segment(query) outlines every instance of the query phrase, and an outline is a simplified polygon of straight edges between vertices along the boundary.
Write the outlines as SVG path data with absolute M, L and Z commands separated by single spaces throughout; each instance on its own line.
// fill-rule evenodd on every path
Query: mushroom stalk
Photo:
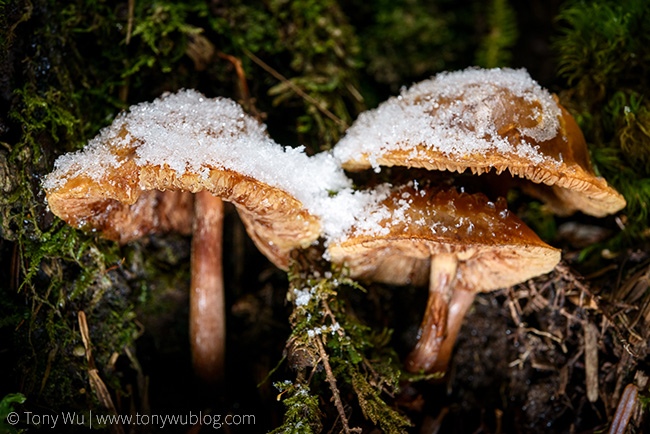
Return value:
M 203 380 L 213 383 L 222 380 L 224 373 L 225 339 L 225 312 L 222 256 L 223 204 L 221 199 L 206 191 L 202 191 L 195 194 L 195 216 L 191 258 L 192 264 L 190 302 L 190 336 L 192 359 L 195 372 Z
M 429 295 L 425 315 L 418 332 L 418 341 L 415 347 L 406 359 L 406 368 L 411 372 L 415 373 L 431 371 L 437 359 L 447 332 L 449 302 L 452 296 L 456 275 L 458 261 L 455 255 L 449 254 L 432 255 L 431 262 Z
M 463 289 L 457 287 L 453 291 L 452 297 L 449 303 L 447 318 L 446 334 L 442 342 L 436 359 L 431 368 L 431 372 L 445 372 L 452 354 L 455 342 L 461 328 L 465 316 L 473 302 L 477 292 Z

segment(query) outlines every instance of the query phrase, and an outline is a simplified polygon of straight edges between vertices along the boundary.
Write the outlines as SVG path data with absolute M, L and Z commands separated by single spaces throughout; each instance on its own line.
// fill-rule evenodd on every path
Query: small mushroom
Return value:
M 494 170 L 498 175 L 505 171 L 527 181 L 522 189 L 544 200 L 554 211 L 566 215 L 578 210 L 597 217 L 617 212 L 625 206 L 625 199 L 595 173 L 591 165 L 584 137 L 575 121 L 550 93 L 543 89 L 523 70 L 501 69 L 484 70 L 471 68 L 463 71 L 443 73 L 415 85 L 380 105 L 377 109 L 361 114 L 334 149 L 334 154 L 348 171 L 383 166 L 404 166 L 463 173 L 466 169 L 477 175 Z
M 560 260 L 561 252 L 541 241 L 537 235 L 513 214 L 508 211 L 503 199 L 493 203 L 481 194 L 458 193 L 453 189 L 418 187 L 414 182 L 409 185 L 393 188 L 387 198 L 374 207 L 370 208 L 346 236 L 330 243 L 328 250 L 333 262 L 347 264 L 352 277 L 394 284 L 423 284 L 429 278 L 429 298 L 415 348 L 407 358 L 406 367 L 413 372 L 445 370 L 464 316 L 477 292 L 486 292 L 513 285 L 551 271 Z
M 337 188 L 349 182 L 332 161 L 319 173 L 323 160 L 311 161 L 301 149 L 283 148 L 269 138 L 263 125 L 244 113 L 240 106 L 226 98 L 209 99 L 195 91 L 187 90 L 174 94 L 166 94 L 154 102 L 138 104 L 119 116 L 81 151 L 62 156 L 55 163 L 55 170 L 47 176 L 43 184 L 51 211 L 73 226 L 98 232 L 107 238 L 124 243 L 149 233 L 176 230 L 188 234 L 194 214 L 190 324 L 193 364 L 198 375 L 209 381 L 216 381 L 222 376 L 225 332 L 221 254 L 222 199 L 233 203 L 247 219 L 247 224 L 267 228 L 272 234 L 268 249 L 281 255 L 293 248 L 307 245 L 318 237 L 321 229 L 319 219 L 310 213 L 296 196 L 308 201 L 315 193 L 308 188 L 298 188 L 308 174 L 320 177 L 313 184 L 325 194 L 328 188 Z M 295 176 L 290 168 L 302 167 L 304 176 Z M 190 193 L 195 193 L 193 214 Z

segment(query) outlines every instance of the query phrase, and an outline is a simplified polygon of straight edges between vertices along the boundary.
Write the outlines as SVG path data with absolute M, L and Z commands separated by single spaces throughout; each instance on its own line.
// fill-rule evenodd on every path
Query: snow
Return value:
M 403 90 L 399 96 L 390 98 L 376 109 L 361 114 L 334 149 L 334 156 L 342 162 L 361 159 L 365 153 L 375 171 L 379 170 L 377 159 L 391 151 L 402 150 L 409 151 L 409 156 L 414 159 L 422 156 L 416 146 L 420 145 L 447 155 L 467 156 L 472 154 L 485 155 L 487 151 L 495 151 L 502 154 L 510 153 L 530 159 L 531 163 L 553 162 L 551 158 L 541 154 L 537 148 L 523 141 L 514 145 L 498 135 L 495 119 L 506 109 L 505 103 L 513 103 L 498 96 L 505 91 L 517 98 L 540 105 L 533 112 L 535 128 L 518 128 L 521 134 L 538 142 L 554 138 L 560 126 L 559 119 L 561 111 L 551 94 L 534 81 L 524 69 L 481 69 L 471 68 L 462 71 L 441 73 L 430 79 Z
M 134 105 L 129 112 L 118 116 L 110 127 L 106 128 L 81 151 L 60 157 L 55 164 L 55 170 L 43 184 L 46 189 L 59 188 L 68 179 L 83 173 L 89 175 L 95 180 L 100 180 L 110 167 L 117 167 L 123 162 L 115 155 L 117 150 L 125 150 L 132 145 L 133 137 L 139 144 L 135 150 L 136 165 L 167 166 L 179 175 L 192 172 L 207 176 L 209 168 L 228 169 L 286 191 L 300 200 L 329 189 L 336 190 L 349 186 L 349 182 L 330 154 L 323 154 L 310 159 L 304 151 L 304 147 L 293 148 L 280 146 L 267 135 L 265 126 L 246 114 L 238 104 L 226 98 L 210 99 L 193 90 L 185 90 L 174 94 L 167 93 L 153 102 Z M 129 132 L 125 137 L 119 137 L 123 129 Z
M 307 306 L 309 303 L 313 295 L 315 295 L 315 288 L 310 288 L 312 289 L 306 288 L 300 289 L 294 288 L 295 302 L 296 306 L 300 307 L 301 306 Z
M 307 334 L 310 339 L 318 335 L 329 333 L 333 335 L 342 328 L 338 322 L 337 322 L 330 326 L 324 325 L 307 330 Z
M 501 198 L 495 202 L 480 194 L 470 194 L 450 189 L 437 190 L 433 187 L 421 188 L 415 180 L 400 186 L 391 186 L 384 184 L 377 187 L 382 193 L 377 197 L 384 197 L 383 201 L 375 201 L 368 204 L 339 238 L 329 240 L 329 244 L 342 243 L 351 238 L 365 239 L 392 236 L 396 230 L 401 231 L 407 228 L 415 234 L 421 233 L 443 237 L 474 239 L 486 239 L 495 238 L 497 233 L 505 234 L 518 233 L 520 226 L 518 222 L 512 219 L 505 200 Z M 328 251 L 326 258 L 331 259 Z M 425 196 L 430 196 L 425 200 L 421 199 Z
M 130 155 L 138 166 L 167 166 L 180 176 L 186 173 L 196 173 L 207 179 L 210 168 L 231 170 L 287 192 L 300 201 L 307 210 L 321 219 L 326 237 L 339 237 L 365 206 L 377 200 L 377 193 L 357 192 L 352 190 L 351 183 L 331 153 L 324 152 L 309 158 L 302 147 L 283 147 L 272 140 L 267 134 L 265 126 L 246 114 L 238 104 L 226 98 L 207 98 L 195 90 L 184 90 L 177 93 L 167 93 L 155 101 L 137 104 L 118 116 L 110 126 L 104 129 L 81 150 L 61 156 L 56 160 L 54 171 L 46 177 L 43 186 L 47 191 L 61 188 L 69 180 L 83 174 L 98 182 L 105 181 L 110 169 L 120 167 L 126 160 L 122 155 Z
M 317 214 L 320 218 L 326 243 L 333 239 L 342 240 L 349 236 L 350 228 L 354 226 L 361 230 L 378 232 L 383 229 L 378 224 L 388 216 L 389 210 L 379 205 L 390 193 L 390 184 L 383 184 L 372 190 L 354 191 L 349 188 L 342 190 L 332 197 L 323 200 L 317 210 Z
M 413 200 L 412 194 L 404 189 L 411 188 L 415 194 L 425 193 L 425 190 L 419 190 L 417 181 L 413 180 L 396 189 L 390 184 L 385 183 L 363 193 L 373 199 L 367 201 L 360 213 L 354 216 L 354 220 L 346 226 L 344 231 L 339 231 L 333 238 L 338 242 L 343 242 L 349 237 L 380 236 L 385 236 L 389 234 L 392 226 L 404 224 L 422 225 L 426 224 L 426 219 L 413 220 L 410 211 Z M 435 210 L 429 211 L 435 213 Z
M 338 162 L 367 153 L 373 161 L 385 152 L 403 147 L 415 150 L 414 144 L 424 144 L 446 153 L 483 153 L 488 149 L 527 155 L 535 161 L 546 159 L 531 145 L 524 144 L 514 147 L 505 140 L 496 140 L 493 119 L 496 104 L 489 103 L 496 92 L 504 88 L 526 101 L 540 101 L 539 126 L 521 132 L 540 141 L 554 136 L 559 126 L 559 108 L 550 95 L 538 85 L 522 70 L 469 70 L 440 74 L 434 78 L 416 85 L 384 103 L 377 109 L 361 115 L 332 153 L 325 152 L 309 157 L 303 147 L 283 147 L 269 138 L 265 126 L 246 114 L 238 104 L 226 98 L 207 98 L 195 90 L 184 90 L 174 94 L 167 93 L 153 102 L 135 105 L 127 112 L 119 115 L 110 126 L 104 129 L 80 151 L 62 156 L 55 163 L 55 169 L 44 181 L 44 188 L 51 191 L 60 188 L 69 180 L 82 175 L 100 183 L 112 169 L 120 167 L 129 157 L 139 166 L 167 166 L 180 176 L 186 173 L 196 173 L 207 179 L 210 169 L 228 169 L 285 191 L 300 201 L 310 213 L 320 218 L 325 243 L 344 240 L 353 233 L 385 235 L 389 230 L 388 224 L 406 222 L 409 218 L 408 208 L 413 199 L 409 194 L 393 198 L 390 209 L 383 201 L 391 195 L 391 184 L 383 184 L 366 191 L 355 191 Z M 434 107 L 441 98 L 455 98 L 464 94 L 462 102 L 452 104 L 448 109 L 427 113 L 427 107 Z M 308 294 L 296 293 L 298 306 L 309 301 Z M 419 185 L 412 181 L 411 186 L 417 195 Z M 412 224 L 423 224 L 427 219 L 419 218 Z

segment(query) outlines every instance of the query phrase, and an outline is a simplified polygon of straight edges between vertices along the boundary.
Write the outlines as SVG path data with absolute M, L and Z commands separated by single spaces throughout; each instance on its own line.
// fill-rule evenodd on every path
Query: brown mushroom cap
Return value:
M 171 195 L 169 199 L 161 200 L 169 191 L 193 193 L 207 191 L 233 203 L 260 226 L 271 228 L 269 238 L 274 247 L 282 251 L 312 243 L 320 233 L 319 219 L 308 212 L 292 191 L 295 183 L 286 169 L 299 162 L 306 166 L 313 165 L 300 150 L 284 149 L 267 137 L 264 126 L 245 114 L 237 104 L 227 99 L 208 99 L 194 91 L 184 91 L 176 94 L 167 94 L 152 103 L 145 103 L 132 107 L 130 113 L 120 116 L 81 151 L 60 157 L 55 164 L 55 169 L 44 182 L 48 203 L 52 212 L 74 226 L 98 231 L 108 238 L 126 242 L 152 230 L 154 218 L 138 218 L 138 213 L 152 214 L 150 205 L 157 201 L 163 206 L 171 201 L 183 202 L 182 196 Z M 157 224 L 172 220 L 167 226 L 173 227 L 178 218 L 163 216 Z M 125 230 L 125 220 L 132 221 L 132 228 Z M 154 190 L 164 192 L 153 194 L 148 192 Z M 190 224 L 180 225 L 190 230 Z
M 47 196 L 49 206 L 52 212 L 73 226 L 100 232 L 104 237 L 124 243 L 156 231 L 178 230 L 187 234 L 191 228 L 191 208 L 172 208 L 173 214 L 158 214 L 158 209 L 169 209 L 171 205 L 187 205 L 188 197 L 178 192 L 195 193 L 201 191 L 207 191 L 223 199 L 234 203 L 247 223 L 268 231 L 266 243 L 281 265 L 291 249 L 308 245 L 317 238 L 320 232 L 319 220 L 304 209 L 300 201 L 282 190 L 234 172 L 207 167 L 209 175 L 205 177 L 189 172 L 178 177 L 173 169 L 147 166 L 131 168 L 132 164 L 125 164 L 98 181 L 86 176 L 79 176 L 56 190 L 51 190 Z M 188 214 L 176 215 L 186 209 Z
M 459 193 L 454 190 L 417 189 L 412 186 L 403 186 L 393 190 L 388 198 L 380 203 L 375 212 L 382 217 L 377 221 L 375 229 L 363 231 L 357 228 L 344 240 L 331 242 L 328 250 L 333 262 L 347 264 L 352 277 L 400 285 L 410 283 L 420 285 L 427 282 L 431 257 L 440 254 L 450 254 L 458 258 L 456 284 L 461 288 L 478 292 L 489 291 L 516 284 L 541 274 L 551 271 L 560 260 L 561 252 L 545 243 L 529 228 L 505 208 L 505 201 L 490 202 L 484 195 Z
M 418 342 L 404 362 L 410 372 L 428 372 L 445 370 L 464 315 L 471 304 L 475 293 L 489 291 L 518 283 L 551 270 L 560 260 L 561 252 L 546 244 L 520 220 L 506 209 L 504 199 L 492 203 L 482 194 L 459 193 L 452 189 L 417 188 L 417 184 L 413 182 L 408 185 L 394 188 L 384 200 L 368 210 L 345 238 L 330 243 L 328 252 L 333 262 L 344 263 L 348 266 L 352 277 L 394 284 L 416 283 L 423 284 L 429 278 L 429 295 L 425 312 L 418 334 Z
M 332 159 L 320 171 L 312 169 L 327 160 L 310 160 L 301 149 L 284 149 L 268 138 L 264 126 L 243 112 L 240 106 L 228 99 L 208 99 L 194 91 L 182 91 L 176 94 L 167 94 L 152 103 L 142 103 L 131 108 L 129 113 L 120 115 L 81 151 L 60 157 L 55 164 L 55 170 L 45 178 L 44 186 L 50 210 L 73 226 L 96 231 L 106 237 L 123 243 L 149 233 L 177 229 L 186 234 L 193 230 L 192 255 L 192 279 L 190 291 L 190 334 L 193 364 L 198 375 L 209 382 L 216 383 L 223 377 L 225 334 L 225 312 L 221 255 L 223 206 L 220 198 L 234 203 L 247 217 L 249 227 L 268 228 L 266 246 L 273 246 L 273 252 L 287 256 L 291 249 L 309 244 L 320 235 L 320 220 L 305 208 L 301 200 L 313 200 L 314 193 L 326 194 L 328 187 L 347 186 L 348 181 Z M 318 182 L 307 183 L 311 188 L 302 188 L 306 177 L 317 176 Z M 303 172 L 289 170 L 298 166 Z
M 590 163 L 584 136 L 570 114 L 558 104 L 556 99 L 543 89 L 523 70 L 497 69 L 490 70 L 470 69 L 462 71 L 442 74 L 413 86 L 398 97 L 391 98 L 376 109 L 361 115 L 334 149 L 334 153 L 348 171 L 394 165 L 460 172 L 467 170 L 480 174 L 493 170 L 500 174 L 505 171 L 534 183 L 552 186 L 538 195 L 533 187 L 528 192 L 549 199 L 555 211 L 565 214 L 578 210 L 594 216 L 602 216 L 617 212 L 625 206 L 625 199 L 607 184 L 603 178 L 597 177 Z

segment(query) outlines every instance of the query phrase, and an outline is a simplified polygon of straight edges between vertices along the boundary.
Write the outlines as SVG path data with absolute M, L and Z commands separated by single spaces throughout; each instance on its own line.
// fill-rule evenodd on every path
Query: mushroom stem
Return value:
M 431 369 L 431 372 L 446 372 L 449 361 L 451 357 L 456 339 L 463 323 L 464 317 L 472 304 L 477 292 L 459 288 L 455 288 L 449 305 L 447 318 L 446 335 L 441 344 L 438 355 Z
M 195 373 L 202 379 L 211 383 L 215 383 L 222 380 L 224 373 L 225 339 L 225 310 L 222 259 L 223 204 L 221 199 L 206 191 L 202 191 L 195 194 L 195 215 L 191 257 L 192 269 L 190 300 L 190 338 L 192 358 Z
M 453 290 L 456 274 L 458 261 L 455 255 L 447 254 L 440 254 L 431 257 L 429 297 L 424 317 L 418 332 L 418 342 L 406 359 L 406 369 L 413 373 L 430 372 L 436 361 L 446 334 L 448 311 L 448 306 Z

